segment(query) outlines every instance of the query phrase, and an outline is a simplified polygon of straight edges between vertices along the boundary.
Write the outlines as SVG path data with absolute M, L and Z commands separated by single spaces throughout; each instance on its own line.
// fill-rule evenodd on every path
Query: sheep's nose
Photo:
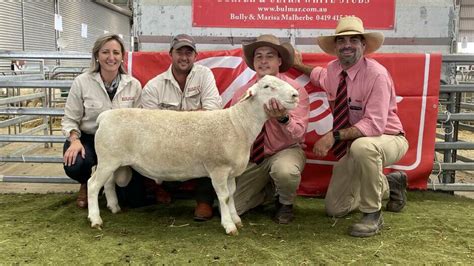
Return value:
M 299 94 L 300 93 L 296 92 L 292 94 L 292 98 L 296 99 L 297 97 L 298 99 Z

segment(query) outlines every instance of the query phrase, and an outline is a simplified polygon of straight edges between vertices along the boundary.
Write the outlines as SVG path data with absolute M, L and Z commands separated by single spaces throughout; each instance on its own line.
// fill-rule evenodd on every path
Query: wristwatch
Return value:
M 80 139 L 79 134 L 79 132 L 78 131 L 73 129 L 72 131 L 71 129 L 68 139 L 68 141 L 71 142 L 75 140 L 76 140 Z M 75 135 L 70 134 L 73 133 L 74 131 Z
M 341 141 L 341 139 L 340 132 L 338 131 L 333 131 L 333 136 L 335 140 L 335 142 L 337 142 Z
M 283 116 L 285 117 L 277 118 L 277 121 L 282 124 L 286 124 L 289 120 L 289 116 L 287 115 Z

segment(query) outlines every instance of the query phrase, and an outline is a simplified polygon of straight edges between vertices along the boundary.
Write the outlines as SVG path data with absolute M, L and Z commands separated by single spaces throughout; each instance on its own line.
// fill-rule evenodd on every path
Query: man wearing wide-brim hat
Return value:
M 272 99 L 263 107 L 270 118 L 265 124 L 262 131 L 256 139 L 250 154 L 250 161 L 245 172 L 236 178 L 236 191 L 234 195 L 235 206 L 239 215 L 266 202 L 275 200 L 277 208 L 273 218 L 275 222 L 282 224 L 288 224 L 294 219 L 293 204 L 300 181 L 306 158 L 301 146 L 304 141 L 304 136 L 308 125 L 309 113 L 309 97 L 304 88 L 293 80 L 283 74 L 293 65 L 294 53 L 292 46 L 286 43 L 281 44 L 278 38 L 272 35 L 261 35 L 253 42 L 243 46 L 244 59 L 248 67 L 256 72 L 255 76 L 235 93 L 232 100 L 232 105 L 238 102 L 244 93 L 261 78 L 266 75 L 273 75 L 289 83 L 299 92 L 299 102 L 296 108 L 292 110 L 286 110 L 279 101 Z
M 390 198 L 386 206 L 386 211 L 400 212 L 406 204 L 406 194 L 407 178 L 404 172 L 394 172 L 386 176 L 383 173 L 383 168 L 400 160 L 408 150 L 408 143 L 404 136 L 404 131 L 398 115 L 394 84 L 388 71 L 376 61 L 365 56 L 379 49 L 384 41 L 383 34 L 378 32 L 365 32 L 361 19 L 354 17 L 344 17 L 339 21 L 334 35 L 318 37 L 318 46 L 328 54 L 337 56 L 336 60 L 330 62 L 326 68 L 306 66 L 302 64 L 301 55 L 297 54 L 294 67 L 310 76 L 311 82 L 325 90 L 333 112 L 333 129 L 314 144 L 313 151 L 316 156 L 326 156 L 329 151 L 339 160 L 335 165 L 325 200 L 327 215 L 341 217 L 358 208 L 363 214 L 362 220 L 350 226 L 350 235 L 364 237 L 375 235 L 383 228 L 382 199 Z

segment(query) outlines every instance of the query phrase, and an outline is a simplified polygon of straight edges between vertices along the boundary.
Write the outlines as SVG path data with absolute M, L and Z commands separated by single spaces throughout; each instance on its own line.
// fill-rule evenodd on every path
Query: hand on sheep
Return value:
M 331 131 L 325 135 L 316 142 L 313 147 L 313 152 L 316 156 L 321 157 L 322 157 L 326 156 L 328 152 L 331 148 L 334 145 L 335 141 L 332 131 Z
M 77 140 L 72 141 L 69 147 L 66 151 L 63 158 L 63 161 L 66 166 L 70 166 L 74 164 L 75 164 L 77 156 L 80 153 L 83 159 L 85 159 L 85 150 L 80 140 L 76 139 Z
M 286 116 L 288 111 L 287 110 L 279 101 L 274 98 L 272 98 L 268 103 L 264 105 L 264 109 L 267 115 L 272 118 L 281 118 Z

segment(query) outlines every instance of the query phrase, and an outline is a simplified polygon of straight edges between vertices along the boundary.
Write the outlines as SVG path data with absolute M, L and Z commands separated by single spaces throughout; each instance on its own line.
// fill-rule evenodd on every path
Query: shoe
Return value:
M 172 200 L 171 195 L 170 193 L 163 189 L 161 185 L 156 185 L 155 192 L 156 203 L 166 204 L 170 204 Z
M 197 205 L 194 212 L 194 220 L 197 221 L 206 221 L 210 220 L 213 216 L 213 210 L 211 204 L 204 202 L 197 202 Z
M 350 232 L 348 233 L 352 236 L 359 237 L 369 237 L 374 235 L 378 233 L 383 227 L 384 222 L 381 210 L 378 211 L 373 213 L 364 213 L 362 218 L 360 222 L 352 225 L 350 228 Z
M 78 193 L 78 196 L 76 200 L 76 204 L 78 208 L 84 209 L 88 207 L 88 203 L 87 188 L 87 184 L 81 184 L 80 189 Z
M 389 185 L 390 192 L 390 196 L 386 206 L 386 210 L 392 212 L 399 212 L 405 207 L 407 200 L 407 194 L 406 190 L 407 186 L 407 176 L 405 172 L 399 171 L 398 172 L 394 172 L 387 175 L 386 177 L 388 181 Z
M 277 211 L 273 219 L 276 223 L 281 224 L 289 224 L 294 218 L 293 209 L 293 205 L 276 204 L 280 206 L 281 207 L 277 208 Z

